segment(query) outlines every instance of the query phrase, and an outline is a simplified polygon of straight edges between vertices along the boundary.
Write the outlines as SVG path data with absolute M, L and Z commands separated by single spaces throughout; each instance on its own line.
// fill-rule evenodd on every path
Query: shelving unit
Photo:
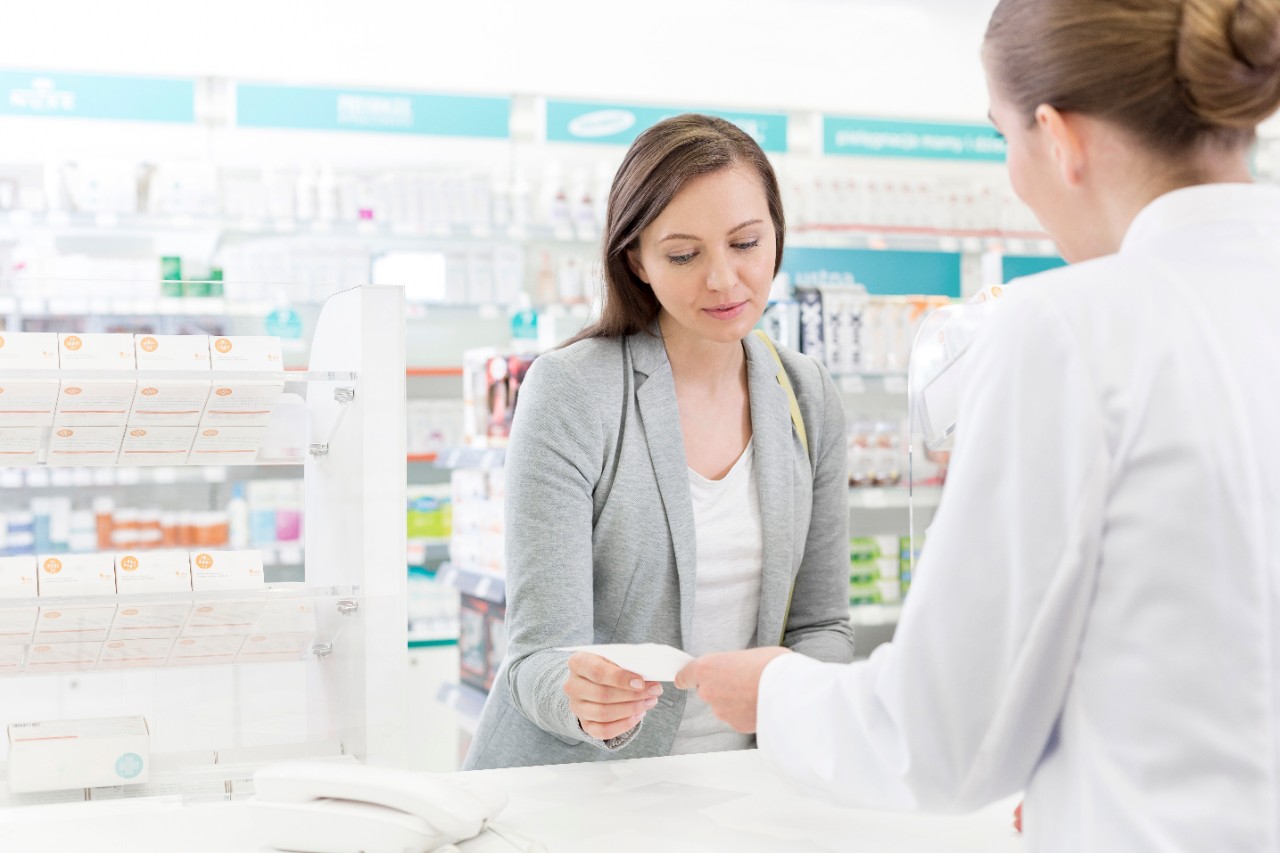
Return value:
M 200 613 L 225 603 L 242 602 L 245 612 L 310 611 L 315 622 L 306 642 L 288 659 L 256 660 L 252 651 L 238 650 L 235 663 L 209 666 L 157 666 L 115 671 L 26 674 L 0 679 L 0 723 L 141 714 L 147 719 L 153 756 L 200 753 L 209 756 L 173 778 L 204 780 L 194 787 L 221 798 L 251 776 L 253 767 L 291 754 L 330 753 L 393 766 L 404 762 L 407 715 L 401 673 L 407 653 L 404 495 L 405 480 L 403 290 L 369 286 L 336 293 L 319 310 L 305 370 L 264 374 L 236 373 L 233 379 L 266 378 L 284 382 L 302 402 L 285 407 L 278 431 L 289 457 L 274 452 L 258 458 L 254 467 L 196 466 L 7 469 L 0 480 L 24 488 L 148 487 L 159 490 L 225 482 L 233 471 L 256 477 L 262 470 L 301 476 L 304 484 L 304 540 L 263 546 L 266 564 L 296 564 L 298 580 L 255 590 L 4 600 L 0 608 L 105 607 L 119 620 L 123 611 L 155 606 L 183 612 L 174 642 L 189 636 Z M 254 621 L 230 632 L 247 646 L 257 630 L 276 625 Z M 22 801 L 0 786 L 0 805 Z M 203 380 L 223 378 L 216 372 L 200 374 Z M 186 797 L 185 781 L 172 784 Z M 129 378 L 154 378 L 140 370 Z M 174 372 L 153 377 L 174 380 Z

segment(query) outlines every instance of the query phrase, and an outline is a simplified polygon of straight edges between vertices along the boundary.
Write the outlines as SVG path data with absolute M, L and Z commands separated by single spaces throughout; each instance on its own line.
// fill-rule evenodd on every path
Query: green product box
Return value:
M 183 283 L 183 295 L 187 297 L 202 298 L 207 298 L 212 295 L 211 282 L 207 281 L 191 281 Z
M 181 258 L 176 256 L 162 256 L 161 261 L 162 297 L 183 297 Z
M 881 556 L 880 549 L 875 537 L 851 537 L 850 542 L 850 562 L 861 562 L 872 561 Z

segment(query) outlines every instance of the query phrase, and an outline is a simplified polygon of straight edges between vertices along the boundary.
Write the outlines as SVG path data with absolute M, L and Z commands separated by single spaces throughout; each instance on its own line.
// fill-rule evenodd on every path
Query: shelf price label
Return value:
M 473 97 L 397 91 L 286 86 L 242 83 L 235 86 L 235 124 L 240 127 L 361 132 L 500 139 L 509 138 L 511 102 L 508 97 Z

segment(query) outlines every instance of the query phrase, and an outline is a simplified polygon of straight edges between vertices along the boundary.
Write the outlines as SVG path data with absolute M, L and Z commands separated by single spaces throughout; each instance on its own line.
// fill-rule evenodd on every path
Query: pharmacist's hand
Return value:
M 781 647 L 766 647 L 740 651 L 707 654 L 686 665 L 676 676 L 675 685 L 681 689 L 696 689 L 698 696 L 710 706 L 715 715 L 740 733 L 752 733 L 756 731 L 759 685 L 763 671 L 770 661 L 791 651 Z
M 646 682 L 639 676 L 622 668 L 600 656 L 584 652 L 576 652 L 568 660 L 570 674 L 563 688 L 584 732 L 597 739 L 608 740 L 623 734 L 636 726 L 648 710 L 655 706 L 664 689 L 656 682 Z

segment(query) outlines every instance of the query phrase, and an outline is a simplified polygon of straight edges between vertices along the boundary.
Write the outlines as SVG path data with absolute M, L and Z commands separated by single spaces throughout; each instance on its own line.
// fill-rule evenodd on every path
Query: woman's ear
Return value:
M 638 249 L 633 247 L 626 250 L 626 258 L 628 266 L 636 277 L 646 284 L 651 284 L 644 269 L 643 263 L 641 262 Z
M 1087 129 L 1084 117 L 1076 114 L 1062 112 L 1051 106 L 1042 104 L 1036 109 L 1035 118 L 1050 155 L 1058 170 L 1063 183 L 1070 188 L 1078 187 L 1083 180 L 1086 169 Z

